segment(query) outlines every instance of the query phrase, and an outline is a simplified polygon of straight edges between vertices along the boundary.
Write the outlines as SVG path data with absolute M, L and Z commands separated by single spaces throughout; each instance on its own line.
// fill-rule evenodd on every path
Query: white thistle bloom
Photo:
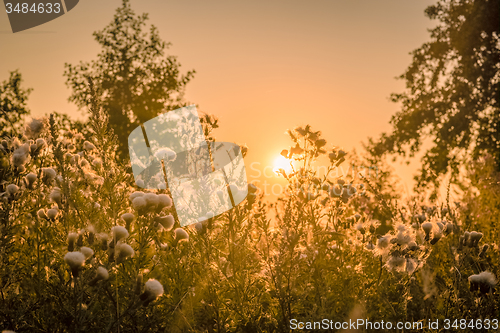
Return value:
M 133 199 L 132 203 L 132 207 L 137 211 L 140 211 L 146 208 L 147 207 L 147 203 L 145 199 L 141 196 L 142 197 L 137 197 Z
M 83 246 L 83 247 L 80 248 L 80 252 L 84 254 L 85 258 L 88 259 L 94 255 L 94 251 L 91 248 Z
M 30 147 L 27 143 L 20 146 L 14 150 L 12 157 L 12 163 L 15 168 L 22 166 L 30 161 L 31 158 L 29 153 L 30 151 Z
M 129 199 L 132 203 L 135 198 L 144 196 L 145 193 L 141 191 L 136 191 L 132 193 L 129 195 Z
M 33 173 L 28 173 L 30 174 L 26 175 L 26 180 L 28 188 L 32 189 L 33 187 L 33 185 L 37 178 L 37 175 Z
M 479 274 L 469 276 L 470 289 L 471 291 L 475 291 L 480 290 L 482 294 L 486 294 L 498 283 L 494 274 L 488 271 L 484 271 Z
M 93 286 L 94 285 L 99 281 L 103 280 L 107 280 L 109 277 L 109 273 L 106 268 L 105 268 L 101 266 L 97 268 L 96 275 L 89 283 L 89 285 Z
M 161 224 L 167 231 L 170 231 L 173 227 L 175 222 L 174 217 L 170 214 L 165 216 L 155 218 L 155 220 L 156 222 Z
M 130 257 L 133 257 L 135 252 L 134 252 L 133 248 L 129 245 L 128 244 L 119 242 L 116 246 L 115 251 L 115 256 L 117 265 L 118 264 Z
M 479 232 L 473 231 L 470 234 L 469 243 L 470 245 L 468 246 L 472 247 L 476 247 L 483 236 L 483 234 Z
M 59 212 L 57 208 L 53 207 L 55 208 L 48 209 L 46 214 L 49 219 L 53 220 L 57 217 L 58 213 Z
M 150 210 L 154 210 L 158 207 L 159 201 L 159 200 L 158 196 L 154 193 L 145 193 L 143 197 L 146 202 L 147 206 Z
M 126 228 L 122 226 L 115 226 L 111 229 L 114 240 L 115 241 L 117 242 L 128 237 L 129 235 L 129 234 Z
M 13 196 L 19 189 L 19 187 L 17 185 L 13 184 L 9 184 L 6 188 L 6 192 L 11 196 Z
M 58 187 L 54 187 L 49 195 L 49 197 L 51 200 L 59 205 L 61 205 L 62 200 L 62 196 L 61 189 Z
M 187 232 L 182 228 L 178 228 L 174 230 L 175 236 L 175 240 L 176 242 L 183 241 L 187 241 L 189 238 L 189 236 Z
M 403 257 L 395 255 L 391 255 L 389 259 L 386 264 L 389 270 L 396 270 L 401 272 L 405 271 L 406 265 L 406 259 Z
M 421 224 L 422 228 L 426 234 L 429 234 L 432 230 L 433 226 L 431 222 L 427 222 L 425 223 Z
M 37 212 L 37 216 L 40 218 L 44 219 L 48 219 L 48 218 L 44 210 L 45 209 L 39 209 Z
M 125 213 L 121 215 L 121 218 L 128 224 L 129 224 L 134 221 L 135 217 L 132 213 Z
M 69 265 L 72 271 L 73 277 L 77 278 L 79 268 L 83 266 L 85 261 L 85 257 L 83 253 L 76 251 L 74 252 L 68 252 L 64 257 L 65 262 Z
M 25 132 L 26 136 L 30 138 L 34 138 L 40 135 L 44 129 L 46 124 L 46 122 L 45 118 L 33 118 L 27 125 L 25 128 Z
M 83 144 L 83 148 L 88 151 L 94 150 L 96 148 L 95 145 L 88 141 L 85 141 Z
M 169 208 L 172 206 L 172 201 L 170 197 L 168 195 L 164 194 L 159 194 L 158 197 L 159 200 L 158 209 Z
M 149 279 L 145 284 L 144 289 L 144 293 L 140 294 L 140 298 L 143 302 L 143 305 L 146 306 L 152 301 L 153 301 L 158 297 L 162 295 L 164 291 L 163 287 L 160 282 L 154 279 Z
M 56 171 L 52 168 L 42 168 L 43 181 L 47 184 L 48 183 L 49 183 L 56 178 Z

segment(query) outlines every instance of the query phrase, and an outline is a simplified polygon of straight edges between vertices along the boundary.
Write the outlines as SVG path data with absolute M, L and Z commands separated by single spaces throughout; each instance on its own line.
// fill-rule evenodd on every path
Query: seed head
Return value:
M 174 225 L 175 221 L 173 216 L 170 214 L 165 216 L 160 217 L 156 217 L 155 220 L 156 222 L 161 224 L 167 231 L 170 231 Z
M 94 252 L 91 248 L 83 246 L 83 247 L 80 248 L 80 252 L 84 254 L 85 258 L 88 259 L 93 256 Z
M 118 264 L 130 257 L 133 257 L 134 253 L 134 252 L 133 248 L 129 245 L 128 244 L 119 242 L 116 246 L 115 251 L 115 256 L 117 265 Z
M 162 295 L 164 291 L 163 287 L 160 282 L 154 279 L 149 279 L 145 284 L 144 289 L 144 293 L 140 294 L 140 298 L 143 302 L 143 306 L 147 306 L 150 302 L 155 300 L 158 297 Z
M 88 151 L 94 150 L 96 148 L 95 145 L 88 141 L 85 141 L 83 144 L 83 148 Z
M 122 226 L 113 226 L 111 230 L 115 242 L 117 242 L 128 237 L 129 235 L 129 234 L 126 228 Z
M 72 271 L 73 277 L 77 278 L 79 268 L 83 266 L 85 261 L 85 257 L 83 253 L 76 251 L 72 252 L 69 252 L 65 255 L 64 259 L 65 261 L 70 267 Z
M 170 208 L 172 205 L 172 201 L 170 197 L 168 195 L 164 194 L 159 194 L 158 197 L 159 201 L 158 208 L 160 210 L 164 208 Z

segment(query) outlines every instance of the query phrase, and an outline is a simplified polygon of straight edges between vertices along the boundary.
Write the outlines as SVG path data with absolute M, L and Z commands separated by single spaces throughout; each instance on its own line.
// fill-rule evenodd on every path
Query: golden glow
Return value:
M 273 165 L 273 171 L 277 173 L 281 169 L 283 169 L 284 170 L 286 174 L 288 174 L 292 171 L 292 167 L 290 163 L 290 160 L 286 159 L 284 156 L 280 155 L 279 156 L 275 158 Z

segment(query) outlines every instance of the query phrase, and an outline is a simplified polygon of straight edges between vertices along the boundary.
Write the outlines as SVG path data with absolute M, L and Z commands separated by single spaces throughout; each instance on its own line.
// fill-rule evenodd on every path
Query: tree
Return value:
M 10 137 L 18 135 L 21 131 L 21 123 L 22 118 L 30 113 L 30 112 L 26 104 L 27 99 L 32 89 L 25 89 L 21 87 L 22 77 L 18 71 L 11 71 L 8 79 L 0 83 L 0 137 Z
M 65 64 L 66 84 L 74 91 L 69 99 L 77 104 L 80 108 L 89 107 L 91 98 L 88 79 L 91 78 L 101 98 L 100 102 L 103 110 L 109 114 L 109 123 L 119 139 L 121 157 L 128 157 L 127 139 L 130 132 L 140 124 L 156 116 L 161 112 L 175 109 L 183 105 L 183 94 L 186 85 L 193 76 L 194 71 L 189 71 L 184 75 L 180 75 L 179 65 L 175 56 L 165 56 L 165 50 L 170 45 L 161 40 L 156 27 L 152 25 L 148 32 L 144 32 L 148 14 L 136 15 L 130 6 L 129 0 L 123 0 L 122 6 L 117 9 L 112 22 L 101 31 L 94 32 L 95 40 L 101 45 L 102 50 L 98 55 L 98 59 L 90 62 L 81 62 L 77 65 Z
M 500 2 L 496 0 L 439 0 L 437 4 L 428 7 L 425 11 L 426 17 L 439 20 L 439 25 L 430 31 L 431 40 L 412 52 L 414 58 L 406 71 L 400 78 L 406 80 L 406 88 L 403 93 L 391 95 L 392 101 L 402 104 L 401 110 L 392 117 L 391 123 L 393 127 L 391 134 L 383 133 L 378 140 L 370 139 L 369 148 L 372 154 L 379 156 L 391 153 L 412 157 L 421 147 L 423 141 L 427 138 L 432 139 L 432 147 L 426 151 L 422 159 L 422 166 L 419 175 L 415 177 L 419 188 L 431 185 L 437 188 L 439 177 L 451 170 L 455 181 L 461 164 L 486 152 L 493 155 L 500 166 L 500 20 Z

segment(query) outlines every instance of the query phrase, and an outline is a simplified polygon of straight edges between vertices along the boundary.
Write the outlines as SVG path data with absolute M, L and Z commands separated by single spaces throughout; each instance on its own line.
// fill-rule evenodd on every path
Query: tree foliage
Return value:
M 379 156 L 389 153 L 412 157 L 421 147 L 426 138 L 432 139 L 432 146 L 425 153 L 422 159 L 422 168 L 417 178 L 417 187 L 423 187 L 432 183 L 437 186 L 439 176 L 451 170 L 456 174 L 460 164 L 472 156 L 475 158 L 485 152 L 494 155 L 498 163 L 500 159 L 500 135 L 498 127 L 500 123 L 500 2 L 496 0 L 439 0 L 437 4 L 428 7 L 425 12 L 427 17 L 438 20 L 439 24 L 430 31 L 431 40 L 412 52 L 413 58 L 412 62 L 406 71 L 400 78 L 406 80 L 406 88 L 403 93 L 392 94 L 392 100 L 401 104 L 401 110 L 391 118 L 392 133 L 383 133 L 379 140 L 370 140 L 370 149 L 373 154 Z
M 8 79 L 0 83 L 0 111 L 1 115 L 0 120 L 0 137 L 6 137 L 14 136 L 20 132 L 21 121 L 24 116 L 29 114 L 30 112 L 26 104 L 27 98 L 32 89 L 26 89 L 21 87 L 22 79 L 21 73 L 18 71 L 11 71 Z
M 92 78 L 101 97 L 100 103 L 105 111 L 109 115 L 110 125 L 118 136 L 122 157 L 126 155 L 128 134 L 138 125 L 154 117 L 163 111 L 171 110 L 182 106 L 184 88 L 193 76 L 194 71 L 189 71 L 184 75 L 180 75 L 180 65 L 175 56 L 166 56 L 165 52 L 169 44 L 162 41 L 157 30 L 153 25 L 145 33 L 148 14 L 136 15 L 131 8 L 128 0 L 123 0 L 122 6 L 117 9 L 112 22 L 100 31 L 94 32 L 95 39 L 102 48 L 96 60 L 89 62 L 81 62 L 77 65 L 65 64 L 66 83 L 74 91 L 69 99 L 82 108 L 90 106 L 91 96 L 88 85 L 88 77 Z

